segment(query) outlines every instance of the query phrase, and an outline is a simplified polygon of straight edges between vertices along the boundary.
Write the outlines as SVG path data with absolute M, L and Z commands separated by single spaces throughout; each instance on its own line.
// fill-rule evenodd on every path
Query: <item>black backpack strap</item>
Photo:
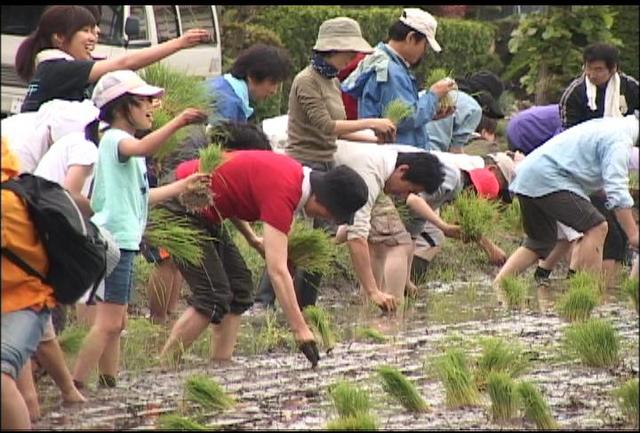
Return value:
M 7 248 L 3 247 L 1 250 L 3 255 L 13 262 L 29 274 L 40 279 L 44 282 L 47 281 L 45 277 L 34 269 L 21 258 L 12 251 Z

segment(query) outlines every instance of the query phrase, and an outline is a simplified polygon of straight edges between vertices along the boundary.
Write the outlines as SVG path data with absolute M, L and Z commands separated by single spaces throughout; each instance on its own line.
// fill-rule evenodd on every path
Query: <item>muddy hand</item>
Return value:
M 306 357 L 312 364 L 312 368 L 316 367 L 320 358 L 319 352 L 315 341 L 311 340 L 312 341 L 307 341 L 299 343 L 298 347 Z
M 184 126 L 196 123 L 204 123 L 207 119 L 207 114 L 201 110 L 194 108 L 187 108 L 180 114 L 181 120 Z
M 391 295 L 385 293 L 379 290 L 371 296 L 373 302 L 377 304 L 379 308 L 386 312 L 390 311 L 394 311 L 396 308 L 396 299 Z

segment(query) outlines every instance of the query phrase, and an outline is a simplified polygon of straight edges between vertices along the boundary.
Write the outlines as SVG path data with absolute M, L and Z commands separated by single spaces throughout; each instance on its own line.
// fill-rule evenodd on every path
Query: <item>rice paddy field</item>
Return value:
M 157 358 L 169 328 L 149 323 L 142 287 L 137 289 L 138 298 L 131 308 L 127 333 L 122 338 L 122 368 L 116 389 L 97 388 L 95 377 L 89 383 L 87 404 L 63 407 L 50 377 L 40 378 L 42 418 L 33 425 L 38 429 L 125 429 L 150 430 L 163 428 L 242 430 L 373 428 L 383 429 L 533 429 L 550 424 L 562 429 L 633 429 L 637 419 L 637 383 L 639 364 L 638 314 L 628 294 L 618 287 L 602 293 L 588 317 L 609 323 L 616 340 L 615 353 L 607 353 L 607 366 L 590 367 L 568 341 L 568 329 L 587 322 L 565 319 L 559 305 L 569 288 L 564 267 L 554 272 L 549 289 L 529 284 L 523 304 L 518 308 L 509 308 L 502 294 L 495 292 L 490 283 L 497 269 L 485 264 L 483 255 L 473 245 L 450 241 L 424 274 L 415 279 L 421 288 L 416 299 L 407 300 L 396 316 L 385 315 L 364 301 L 348 274 L 338 275 L 324 283 L 318 305 L 323 310 L 336 340 L 328 354 L 320 336 L 316 337 L 323 357 L 315 371 L 304 356 L 296 350 L 281 313 L 257 312 L 246 314 L 233 362 L 215 363 L 208 360 L 208 334 L 201 337 L 185 355 L 181 368 L 160 368 Z M 383 365 L 394 369 L 407 379 L 425 403 L 426 409 L 409 410 L 389 391 L 378 372 Z M 184 385 L 200 375 L 212 380 L 232 404 L 216 406 L 192 399 Z M 331 391 L 344 380 L 359 390 L 360 403 L 343 396 L 340 410 L 335 406 Z M 451 366 L 447 375 L 441 374 L 444 355 L 453 351 L 465 362 L 464 372 Z M 527 391 L 539 398 L 528 406 L 512 401 L 526 382 Z M 486 384 L 490 371 L 507 372 L 513 383 L 502 375 L 502 385 Z M 515 248 L 517 236 L 504 236 L 497 241 L 508 253 Z M 535 412 L 537 406 L 548 409 L 546 421 L 539 421 Z M 631 380 L 629 388 L 632 397 L 621 398 L 618 390 Z M 512 353 L 502 369 L 499 351 Z M 465 403 L 455 395 L 474 395 Z M 500 389 L 514 390 L 510 395 L 500 396 Z M 351 416 L 345 419 L 338 414 L 351 411 Z M 366 406 L 365 412 L 356 412 L 357 406 Z M 444 383 L 446 376 L 458 379 Z

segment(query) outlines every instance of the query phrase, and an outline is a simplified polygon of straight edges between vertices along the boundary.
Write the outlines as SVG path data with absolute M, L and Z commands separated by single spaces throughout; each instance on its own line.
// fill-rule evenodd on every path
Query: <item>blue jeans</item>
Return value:
M 120 260 L 112 272 L 106 277 L 105 282 L 104 302 L 123 305 L 128 304 L 131 297 L 131 293 L 133 282 L 133 261 L 138 251 L 124 250 L 120 249 Z
M 1 361 L 2 373 L 6 373 L 16 380 L 21 369 L 35 352 L 37 348 L 47 323 L 50 316 L 50 311 L 45 308 L 38 312 L 29 308 L 7 313 L 2 313 L 1 320 Z

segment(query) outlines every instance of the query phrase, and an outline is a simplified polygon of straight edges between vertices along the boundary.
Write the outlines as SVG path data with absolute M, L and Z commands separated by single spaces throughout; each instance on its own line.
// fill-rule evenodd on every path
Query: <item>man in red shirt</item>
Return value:
M 178 356 L 176 349 L 186 349 L 196 340 L 209 323 L 213 324 L 214 359 L 227 360 L 231 358 L 240 324 L 240 315 L 253 305 L 253 285 L 251 275 L 242 257 L 222 224 L 223 219 L 230 219 L 251 245 L 259 251 L 265 259 L 268 274 L 276 291 L 276 295 L 300 348 L 315 368 L 319 358 L 317 346 L 297 304 L 292 279 L 287 267 L 287 251 L 288 235 L 296 212 L 300 211 L 304 216 L 332 220 L 339 224 L 352 222 L 354 213 L 364 205 L 368 196 L 368 189 L 364 180 L 351 168 L 340 166 L 327 172 L 313 171 L 287 156 L 267 151 L 237 151 L 226 155 L 226 160 L 212 173 L 210 186 L 214 199 L 214 204 L 199 214 L 189 213 L 177 198 L 163 205 L 175 214 L 187 217 L 193 226 L 204 231 L 215 240 L 202 242 L 204 257 L 200 266 L 185 264 L 178 265 L 192 292 L 188 308 L 177 321 L 161 354 Z M 176 179 L 184 178 L 198 170 L 199 160 L 182 162 L 176 169 Z M 247 222 L 260 221 L 264 222 L 263 239 L 257 237 Z

